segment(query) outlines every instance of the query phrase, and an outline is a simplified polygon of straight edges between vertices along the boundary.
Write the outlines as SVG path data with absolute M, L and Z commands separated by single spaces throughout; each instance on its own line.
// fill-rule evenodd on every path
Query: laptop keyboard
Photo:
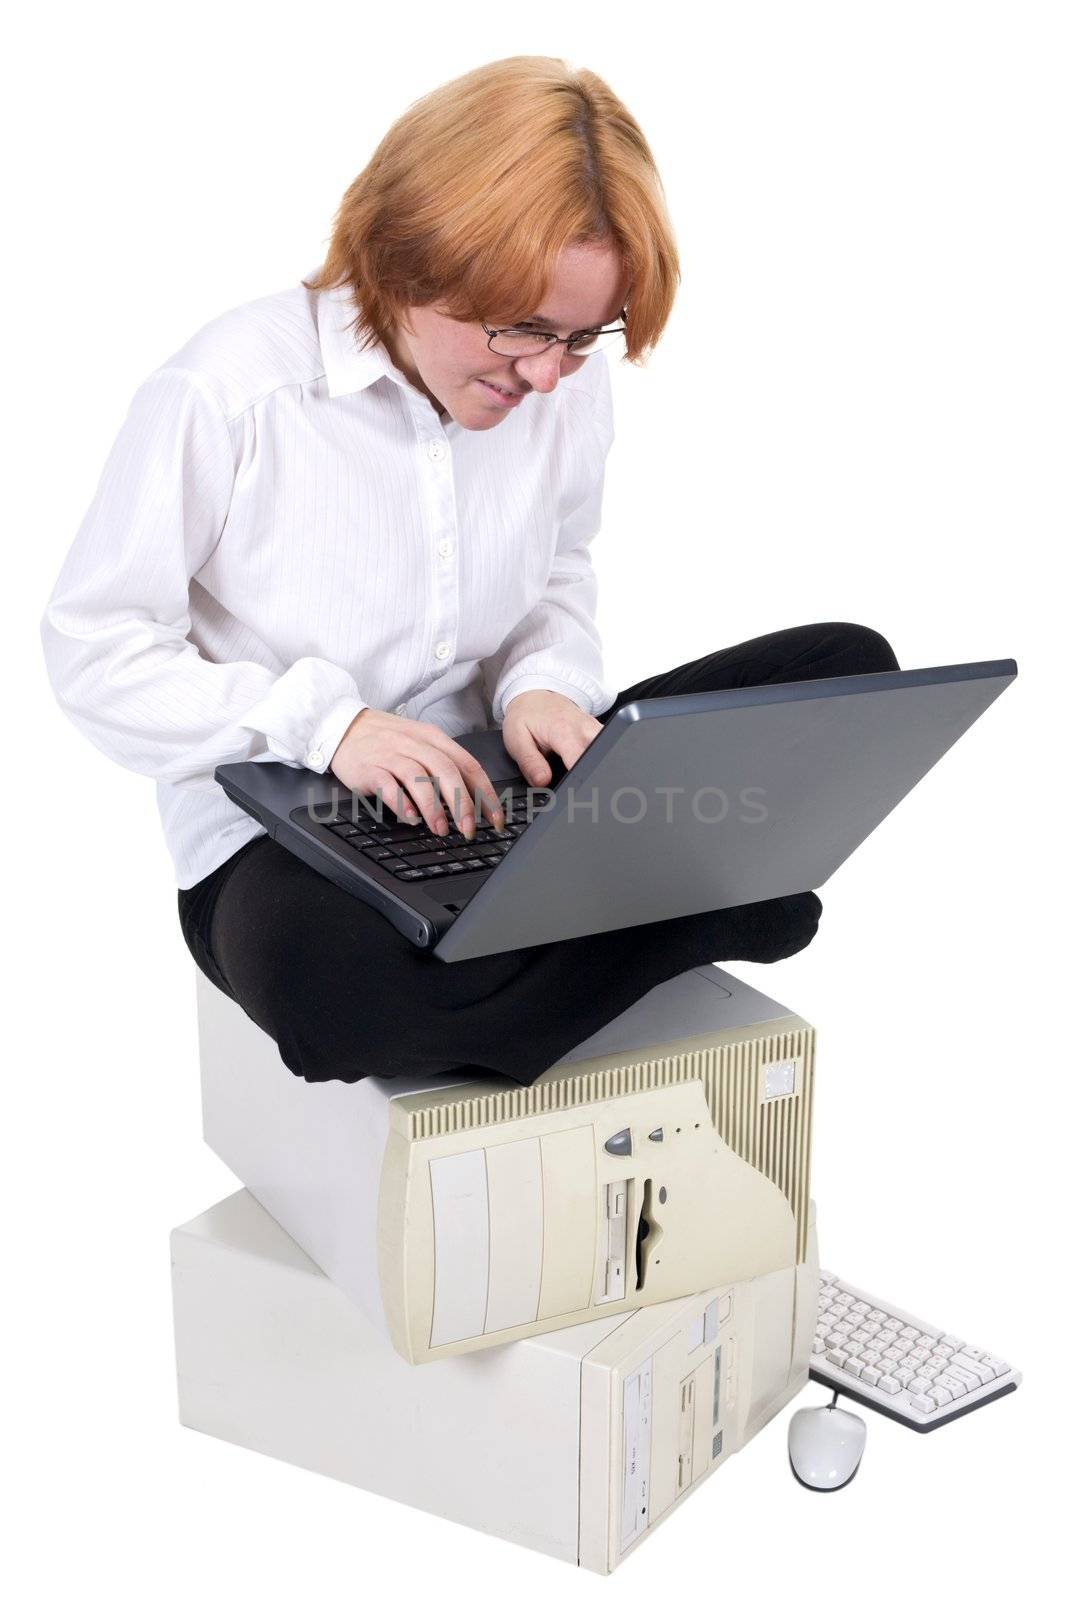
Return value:
M 498 793 L 508 821 L 501 834 L 490 825 L 480 826 L 470 841 L 458 830 L 439 837 L 423 823 L 406 824 L 356 809 L 355 817 L 324 824 L 336 838 L 404 883 L 464 874 L 483 874 L 499 864 L 532 819 L 553 797 L 543 791 Z

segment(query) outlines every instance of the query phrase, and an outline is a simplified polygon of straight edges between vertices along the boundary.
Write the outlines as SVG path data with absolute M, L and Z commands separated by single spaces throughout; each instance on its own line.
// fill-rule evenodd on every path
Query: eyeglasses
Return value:
M 568 354 L 584 357 L 605 349 L 618 348 L 625 336 L 626 312 L 622 311 L 622 326 L 595 330 L 580 330 L 564 339 L 552 334 L 521 326 L 502 329 L 493 329 L 482 323 L 483 330 L 489 335 L 488 347 L 495 352 L 513 358 L 536 354 L 559 342 L 566 343 Z

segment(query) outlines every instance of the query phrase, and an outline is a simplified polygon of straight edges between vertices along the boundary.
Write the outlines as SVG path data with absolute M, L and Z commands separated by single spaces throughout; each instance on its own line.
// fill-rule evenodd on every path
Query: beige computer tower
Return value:
M 725 1283 L 695 1295 L 418 1367 L 407 1364 L 249 1194 L 242 1190 L 171 1234 L 179 1410 L 183 1424 L 602 1573 L 609 1573 L 663 1522 L 669 1512 L 743 1446 L 806 1383 L 819 1283 L 814 1227 L 806 1229 L 809 1253 L 806 1264 Z
M 504 1078 L 435 1083 L 366 1079 L 356 1084 L 306 1084 L 287 1070 L 272 1039 L 198 973 L 205 1139 L 260 1202 L 410 1362 L 421 1363 L 652 1305 L 721 1284 L 792 1269 L 806 1260 L 815 1030 L 787 1008 L 709 964 L 664 982 L 564 1057 L 528 1089 Z

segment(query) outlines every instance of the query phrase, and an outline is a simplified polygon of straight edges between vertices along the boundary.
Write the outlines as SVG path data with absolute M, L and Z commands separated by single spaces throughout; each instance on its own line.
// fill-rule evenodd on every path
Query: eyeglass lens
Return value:
M 505 330 L 493 335 L 489 346 L 496 352 L 512 357 L 518 357 L 540 353 L 552 341 L 550 336 L 524 331 Z M 625 330 L 613 330 L 588 335 L 570 345 L 571 353 L 584 356 L 621 344 L 625 337 Z

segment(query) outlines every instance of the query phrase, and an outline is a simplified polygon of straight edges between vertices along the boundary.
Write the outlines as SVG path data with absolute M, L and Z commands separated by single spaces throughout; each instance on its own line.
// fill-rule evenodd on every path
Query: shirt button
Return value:
M 307 752 L 306 760 L 309 767 L 315 770 L 320 771 L 324 770 L 326 763 L 324 752 L 321 748 L 316 748 Z
M 437 547 L 439 555 L 444 558 L 451 556 L 453 549 L 453 545 L 451 540 L 446 538 L 441 540 Z
M 439 441 L 435 441 L 428 446 L 427 452 L 429 459 L 435 462 L 443 460 L 447 454 L 447 449 L 445 445 Z
M 434 653 L 438 660 L 443 660 L 448 656 L 450 647 L 447 643 L 442 641 L 436 645 Z

